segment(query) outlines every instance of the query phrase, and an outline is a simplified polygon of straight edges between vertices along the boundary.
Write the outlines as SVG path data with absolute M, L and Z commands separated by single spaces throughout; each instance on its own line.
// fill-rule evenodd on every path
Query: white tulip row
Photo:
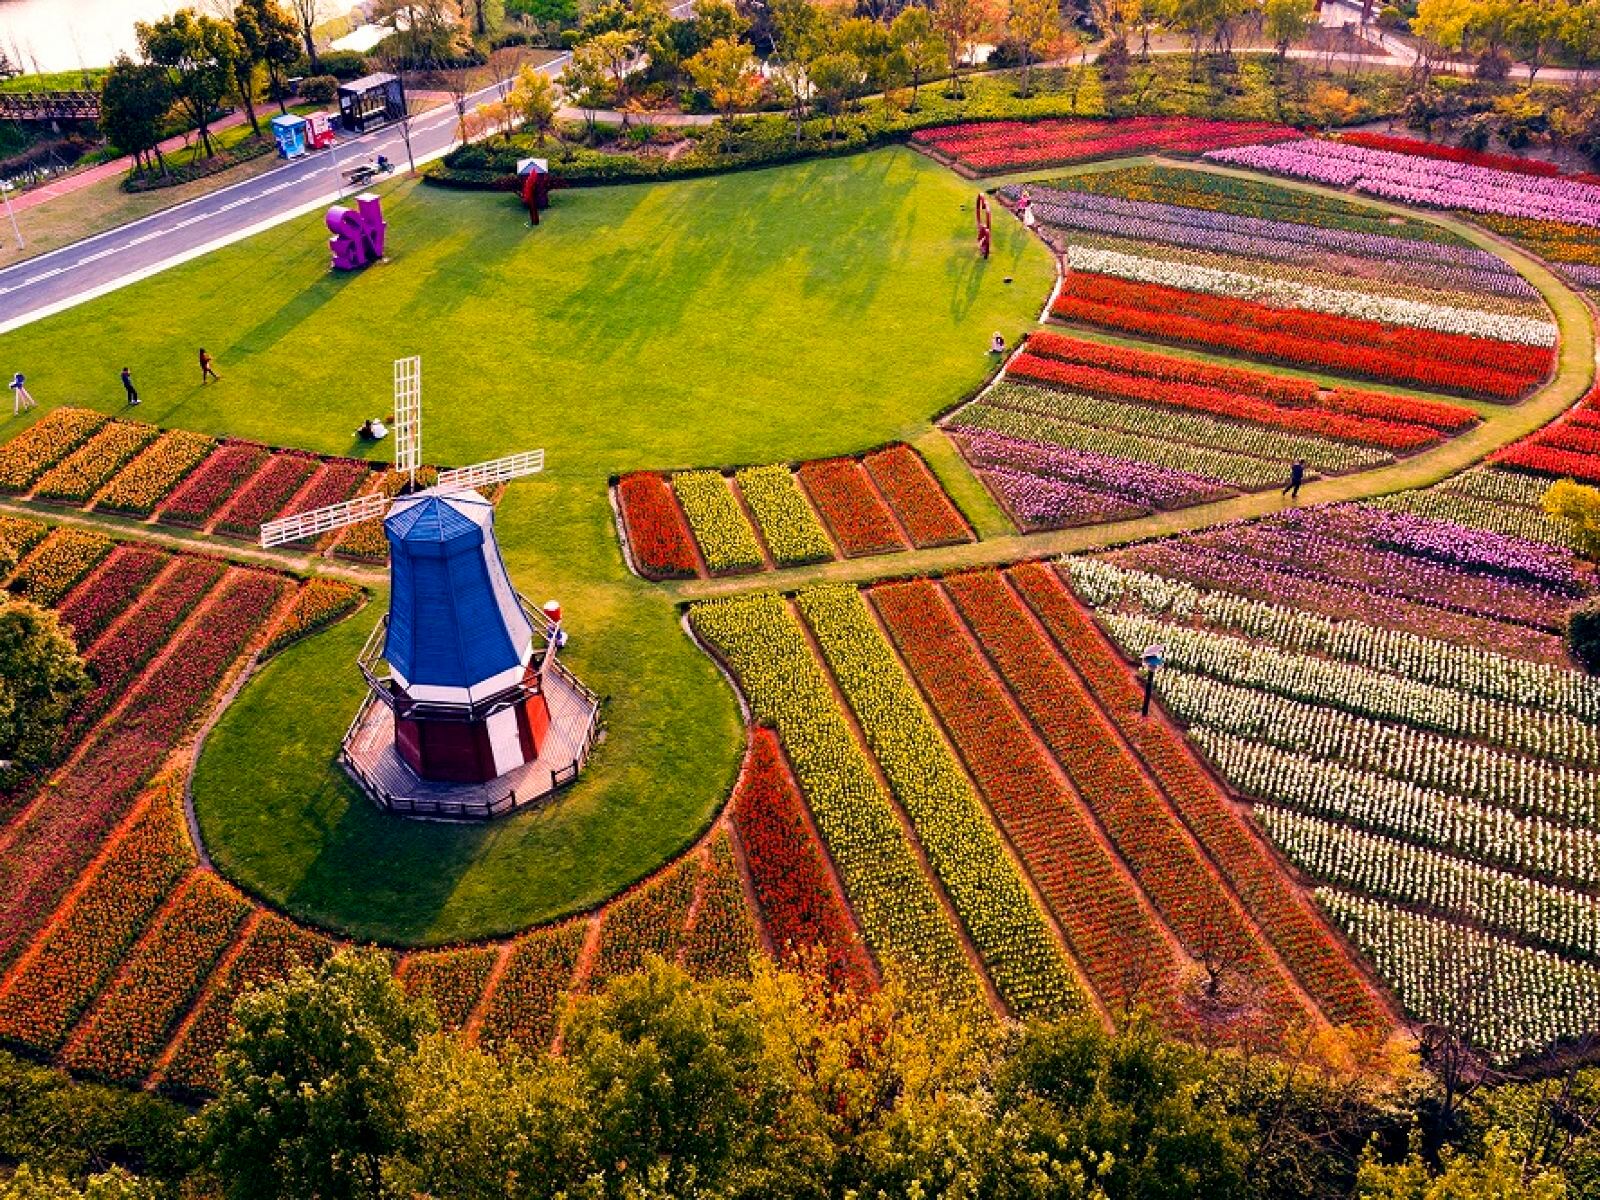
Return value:
M 1593 827 L 1600 824 L 1600 773 L 1532 759 L 1475 743 L 1385 723 L 1188 673 L 1163 671 L 1158 679 L 1158 692 L 1165 707 L 1184 723 L 1213 729 L 1408 781 L 1424 788 L 1477 799 L 1496 806 Z
M 1600 970 L 1445 921 L 1412 913 L 1391 905 L 1324 887 L 1316 893 L 1322 903 L 1396 991 L 1404 1007 L 1419 1019 L 1452 1025 L 1502 1062 L 1545 1049 L 1553 1042 L 1587 1033 L 1600 1026 Z
M 1153 643 L 1165 644 L 1169 665 L 1376 718 L 1390 720 L 1460 736 L 1482 739 L 1512 749 L 1586 765 L 1600 765 L 1600 726 L 1560 713 L 1529 709 L 1365 667 L 1256 644 L 1244 639 L 1140 616 L 1101 613 L 1108 631 L 1131 658 Z
M 1510 505 L 1524 506 L 1541 511 L 1543 497 L 1551 485 L 1551 479 L 1492 467 L 1476 468 L 1454 476 L 1438 486 L 1440 490 L 1446 489 L 1483 499 Z
M 1566 713 L 1592 721 L 1600 719 L 1600 680 L 1568 669 L 1352 620 L 1337 620 L 1296 609 L 1242 597 L 1234 593 L 1196 589 L 1196 602 L 1190 611 L 1205 622 L 1289 649 L 1314 653 L 1489 698 Z M 1126 577 L 1130 592 L 1143 602 L 1142 586 L 1159 576 L 1101 564 Z M 1155 611 L 1161 611 L 1165 588 L 1155 589 Z
M 1072 269 L 1202 293 L 1445 333 L 1472 336 L 1534 346 L 1554 346 L 1557 328 L 1548 320 L 1321 287 L 1299 282 L 1115 252 L 1074 244 L 1068 248 L 1068 260 Z
M 1203 726 L 1190 730 L 1192 738 L 1241 793 L 1269 802 L 1346 822 L 1420 844 L 1591 889 L 1600 887 L 1600 837 L 1594 831 L 1566 826 L 1415 786 L 1411 783 L 1238 738 Z
M 1468 920 L 1520 938 L 1539 942 L 1552 951 L 1592 958 L 1600 953 L 1600 904 L 1594 897 L 1566 888 L 1554 887 L 1524 877 L 1284 809 L 1262 805 L 1254 813 L 1276 844 L 1299 866 L 1322 883 L 1436 911 L 1442 915 Z

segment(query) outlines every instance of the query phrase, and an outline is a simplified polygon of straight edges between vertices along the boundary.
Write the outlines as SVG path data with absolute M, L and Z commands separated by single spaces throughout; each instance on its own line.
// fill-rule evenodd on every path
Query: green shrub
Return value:
M 338 78 L 330 74 L 308 77 L 300 83 L 300 96 L 303 100 L 314 103 L 326 103 L 335 100 L 339 83 Z
M 1573 610 L 1569 616 L 1567 633 L 1569 648 L 1573 656 L 1584 669 L 1592 674 L 1600 674 L 1600 600 L 1593 600 Z
M 350 51 L 329 51 L 319 55 L 319 64 L 323 74 L 332 76 L 341 81 L 346 81 L 359 78 L 371 72 L 371 68 L 368 59 L 358 52 Z

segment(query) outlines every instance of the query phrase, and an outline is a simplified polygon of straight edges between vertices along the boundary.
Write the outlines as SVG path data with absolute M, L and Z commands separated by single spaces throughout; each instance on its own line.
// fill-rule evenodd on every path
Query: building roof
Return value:
M 510 581 L 493 534 L 493 507 L 475 492 L 442 492 L 432 489 L 397 500 L 384 522 L 391 558 L 391 598 L 384 657 L 402 686 L 469 690 L 516 671 L 527 662 L 534 634 Z
M 339 91 L 344 92 L 363 92 L 376 89 L 396 80 L 396 76 L 388 73 L 374 73 L 339 85 Z

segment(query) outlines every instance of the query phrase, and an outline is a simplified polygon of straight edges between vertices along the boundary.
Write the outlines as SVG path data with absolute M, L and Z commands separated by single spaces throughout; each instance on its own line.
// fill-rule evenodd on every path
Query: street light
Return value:
M 1145 671 L 1145 684 L 1141 715 L 1144 719 L 1148 717 L 1151 704 L 1156 671 L 1164 664 L 1166 652 L 1163 644 L 1153 643 L 1145 648 L 1141 656 L 1141 662 Z
M 7 215 L 10 219 L 17 242 L 19 250 L 25 248 L 15 214 L 11 204 L 9 195 L 14 185 L 8 181 L 0 180 L 0 198 L 3 198 Z

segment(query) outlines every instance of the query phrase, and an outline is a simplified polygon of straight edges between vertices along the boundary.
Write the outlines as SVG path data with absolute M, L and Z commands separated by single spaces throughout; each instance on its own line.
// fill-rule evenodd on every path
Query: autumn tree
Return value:
M 1313 24 L 1317 0 L 1265 0 L 1263 11 L 1263 31 L 1275 50 L 1280 78 L 1289 50 L 1293 44 L 1306 36 Z
M 709 94 L 713 104 L 723 115 L 728 124 L 733 125 L 735 111 L 755 104 L 761 93 L 762 81 L 757 65 L 746 44 L 731 38 L 721 38 L 685 62 L 684 66 L 697 87 Z
M 934 26 L 944 42 L 946 60 L 950 75 L 950 96 L 965 98 L 965 90 L 960 67 L 973 46 L 991 25 L 991 14 L 986 0 L 934 0 L 932 9 Z
M 321 66 L 314 31 L 321 18 L 322 0 L 289 0 L 290 9 L 306 53 L 311 75 L 321 74 Z
M 1013 0 L 1006 27 L 1011 38 L 1017 43 L 1022 55 L 1020 97 L 1031 96 L 1031 73 L 1035 57 L 1046 60 L 1059 48 L 1062 36 L 1062 24 L 1059 0 Z
M 548 75 L 535 69 L 530 65 L 523 65 L 507 103 L 526 127 L 537 134 L 539 144 L 543 146 L 549 132 L 554 128 L 558 106 L 555 87 Z
M 591 41 L 575 47 L 567 64 L 558 79 L 562 92 L 583 110 L 590 135 L 595 131 L 597 112 L 602 103 L 608 76 L 602 55 Z

